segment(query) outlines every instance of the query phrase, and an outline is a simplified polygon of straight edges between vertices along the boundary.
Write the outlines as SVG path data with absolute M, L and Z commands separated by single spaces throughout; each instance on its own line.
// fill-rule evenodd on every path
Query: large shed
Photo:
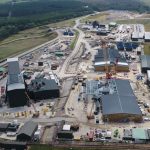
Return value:
M 107 63 L 108 69 L 111 70 L 113 66 L 114 67 L 116 64 L 116 70 L 122 72 L 120 71 L 127 72 L 129 71 L 129 66 L 127 62 L 126 61 L 125 57 L 120 54 L 117 49 L 109 48 L 106 54 L 108 59 L 107 58 L 107 62 L 105 59 L 104 56 L 103 49 L 98 50 L 98 52 L 95 56 L 94 61 L 94 65 L 95 71 L 105 71 L 106 67 L 105 69 L 106 63 Z
M 30 121 L 28 122 L 27 122 L 22 126 L 17 135 L 17 140 L 20 141 L 31 141 L 33 137 L 35 132 L 38 128 L 38 124 L 34 122 Z
M 56 80 L 50 79 L 50 80 L 43 78 L 37 78 L 39 79 L 32 80 L 30 84 L 28 86 L 28 90 L 30 98 L 34 99 L 36 102 L 36 100 L 40 100 L 54 98 L 58 98 L 60 95 L 59 88 L 56 82 L 54 81 Z
M 19 65 L 18 58 L 9 58 L 7 59 L 8 67 L 8 76 L 6 90 L 7 91 L 6 94 L 6 100 L 7 100 L 10 107 L 16 107 L 23 106 L 27 104 L 27 98 L 25 94 L 25 86 L 23 78 L 21 74 L 20 73 L 20 69 Z
M 150 56 L 148 55 L 141 55 L 141 70 L 144 74 L 145 73 L 148 71 L 146 70 L 150 70 Z
M 115 93 L 108 95 L 103 95 L 102 98 L 102 109 L 103 119 L 104 121 L 113 122 L 126 122 L 130 121 L 141 122 L 142 120 L 142 114 L 137 102 L 136 98 L 133 92 L 129 81 L 128 80 L 123 80 L 117 79 L 113 80 L 113 83 L 110 83 L 113 85 Z

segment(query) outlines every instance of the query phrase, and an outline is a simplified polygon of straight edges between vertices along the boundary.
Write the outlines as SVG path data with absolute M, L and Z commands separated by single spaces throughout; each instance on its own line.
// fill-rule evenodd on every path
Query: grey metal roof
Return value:
M 141 58 L 141 67 L 144 68 L 150 68 L 150 56 L 148 55 L 142 55 Z
M 116 93 L 108 95 L 103 95 L 102 98 L 102 103 L 103 115 L 112 114 L 124 113 L 127 114 L 136 114 L 141 115 L 141 111 L 140 110 L 137 102 L 136 97 L 135 97 L 129 82 L 128 80 L 123 80 L 117 79 L 113 81 L 116 85 Z
M 25 85 L 21 83 L 13 83 L 15 84 L 11 84 L 7 85 L 7 91 L 10 91 L 18 89 L 25 89 Z
M 34 91 L 35 92 L 49 90 L 54 90 L 59 89 L 58 85 L 56 84 L 55 80 L 51 79 L 49 80 L 44 78 L 40 78 L 38 79 L 32 80 L 29 86 L 28 87 L 29 91 Z
M 8 67 L 8 74 L 20 74 L 20 69 L 19 65 L 18 58 L 9 58 L 7 59 Z
M 20 74 L 12 74 L 8 75 L 8 77 L 7 84 L 10 85 L 8 84 L 20 83 L 24 83 L 23 78 Z
M 112 62 L 116 62 L 116 57 L 118 60 L 118 62 L 124 62 L 122 63 L 126 62 L 126 58 L 125 60 L 124 56 L 121 55 L 117 49 L 109 48 L 106 54 L 108 58 L 108 61 Z M 99 49 L 97 54 L 95 56 L 94 62 L 103 62 L 104 61 L 104 57 L 103 50 L 101 49 Z
M 22 126 L 17 135 L 17 136 L 23 134 L 27 135 L 28 136 L 32 136 L 36 129 L 37 129 L 38 125 L 37 123 L 30 121 L 27 122 L 23 125 L 25 126 Z

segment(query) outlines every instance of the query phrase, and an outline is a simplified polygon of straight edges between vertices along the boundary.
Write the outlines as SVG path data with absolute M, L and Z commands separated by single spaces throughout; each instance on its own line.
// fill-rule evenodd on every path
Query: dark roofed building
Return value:
M 30 121 L 28 122 L 27 122 L 23 125 L 25 126 L 22 126 L 17 135 L 17 140 L 20 141 L 31 141 L 33 137 L 35 132 L 38 128 L 38 124 L 34 122 Z
M 19 65 L 18 58 L 9 58 L 7 59 L 8 67 L 8 76 L 6 90 L 7 91 L 6 94 L 6 99 L 8 102 L 10 107 L 16 107 L 23 106 L 27 104 L 27 98 L 25 94 L 25 86 L 23 78 L 21 74 L 20 75 L 20 70 Z
M 141 55 L 141 69 L 144 74 L 145 72 L 146 74 L 147 70 L 150 70 L 150 56 L 148 55 Z
M 37 78 L 39 79 L 32 80 L 30 84 L 28 86 L 28 90 L 30 98 L 31 98 L 36 101 L 36 100 L 40 100 L 54 98 L 58 98 L 60 95 L 59 88 L 56 82 L 54 81 L 56 80 L 50 79 L 50 80 L 43 78 Z
M 109 82 L 112 82 L 108 84 L 113 84 L 114 88 L 115 86 L 115 91 L 113 94 L 107 95 L 103 95 L 102 98 L 102 109 L 103 119 L 104 121 L 108 121 L 113 122 L 113 121 L 124 122 L 131 121 L 140 122 L 142 119 L 142 115 L 141 110 L 140 110 L 135 96 L 133 92 L 130 84 L 128 80 L 123 80 L 117 79 Z
M 10 123 L 0 123 L 0 132 L 6 132 L 8 128 Z

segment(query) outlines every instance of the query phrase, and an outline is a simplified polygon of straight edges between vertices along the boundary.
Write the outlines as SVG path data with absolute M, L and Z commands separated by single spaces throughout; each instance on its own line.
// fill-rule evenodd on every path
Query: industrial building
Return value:
M 145 42 L 150 42 L 150 32 L 145 32 L 145 38 L 144 36 Z
M 20 73 L 20 69 L 19 65 L 18 58 L 9 58 L 7 59 L 8 67 L 8 76 L 6 88 L 6 100 L 8 103 L 10 107 L 14 107 L 23 106 L 27 104 L 27 98 L 25 94 L 25 86 L 23 78 L 21 74 Z
M 145 34 L 145 29 L 143 24 L 134 24 L 132 36 L 131 37 L 132 41 L 138 41 L 139 39 L 143 39 Z
M 144 74 L 145 73 L 148 71 L 146 70 L 150 70 L 150 56 L 148 55 L 141 55 L 141 70 Z
M 33 139 L 35 131 L 38 129 L 38 124 L 34 122 L 30 121 L 29 121 L 25 123 L 21 128 L 17 134 L 17 140 L 20 141 L 31 141 Z
M 28 86 L 28 93 L 31 99 L 36 100 L 34 101 L 39 100 L 54 98 L 58 98 L 60 95 L 60 93 L 59 88 L 56 82 L 54 82 L 56 81 L 52 79 L 38 78 L 33 80 L 32 80 L 30 84 Z
M 74 138 L 73 133 L 73 131 L 71 131 L 71 126 L 66 124 L 65 123 L 64 119 L 63 122 L 62 120 L 59 126 L 57 134 L 57 138 L 60 139 L 70 140 Z
M 147 70 L 147 84 L 150 88 L 150 70 Z
M 149 138 L 147 130 L 146 130 L 142 128 L 134 128 L 136 129 L 132 129 L 132 138 L 135 143 L 145 143 L 150 140 L 149 139 Z
M 114 80 L 110 80 L 108 84 L 109 84 L 110 89 L 113 91 L 112 94 L 106 95 L 102 95 L 102 110 L 103 120 L 109 122 L 125 122 L 130 121 L 141 122 L 142 120 L 142 114 L 137 102 L 136 98 L 133 92 L 129 81 L 128 80 L 124 80 L 116 79 Z
M 106 53 L 108 53 L 105 55 L 107 55 L 106 57 L 108 58 L 106 62 L 106 60 L 104 57 L 103 49 L 98 50 L 98 53 L 95 55 L 94 64 L 95 71 L 105 71 L 105 67 L 107 62 L 107 65 L 110 71 L 113 68 L 111 67 L 115 67 L 113 66 L 116 65 L 115 68 L 116 66 L 116 71 L 121 72 L 121 71 L 126 72 L 130 71 L 129 70 L 129 67 L 127 62 L 126 61 L 125 57 L 119 53 L 117 49 L 109 48 Z

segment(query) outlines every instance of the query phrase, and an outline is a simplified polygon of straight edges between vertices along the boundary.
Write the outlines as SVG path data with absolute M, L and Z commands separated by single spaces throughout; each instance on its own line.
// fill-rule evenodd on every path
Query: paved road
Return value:
M 79 48 L 80 50 L 81 43 L 85 43 L 85 48 L 86 46 L 87 50 L 91 50 L 89 49 L 91 48 L 88 42 L 84 39 L 85 35 L 83 31 L 78 28 L 78 27 L 80 24 L 80 22 L 81 18 L 80 18 L 76 20 L 76 23 L 74 27 L 73 28 L 73 29 L 78 31 L 79 33 L 78 39 L 76 43 L 75 47 L 72 52 L 69 56 L 69 58 L 68 56 L 64 63 L 61 70 L 60 71 L 58 75 L 60 78 L 66 77 L 70 75 L 68 74 L 66 74 L 66 69 L 68 66 L 68 65 L 70 62 L 78 52 Z M 90 16 L 88 15 L 84 17 Z M 84 18 L 83 16 L 82 18 Z

